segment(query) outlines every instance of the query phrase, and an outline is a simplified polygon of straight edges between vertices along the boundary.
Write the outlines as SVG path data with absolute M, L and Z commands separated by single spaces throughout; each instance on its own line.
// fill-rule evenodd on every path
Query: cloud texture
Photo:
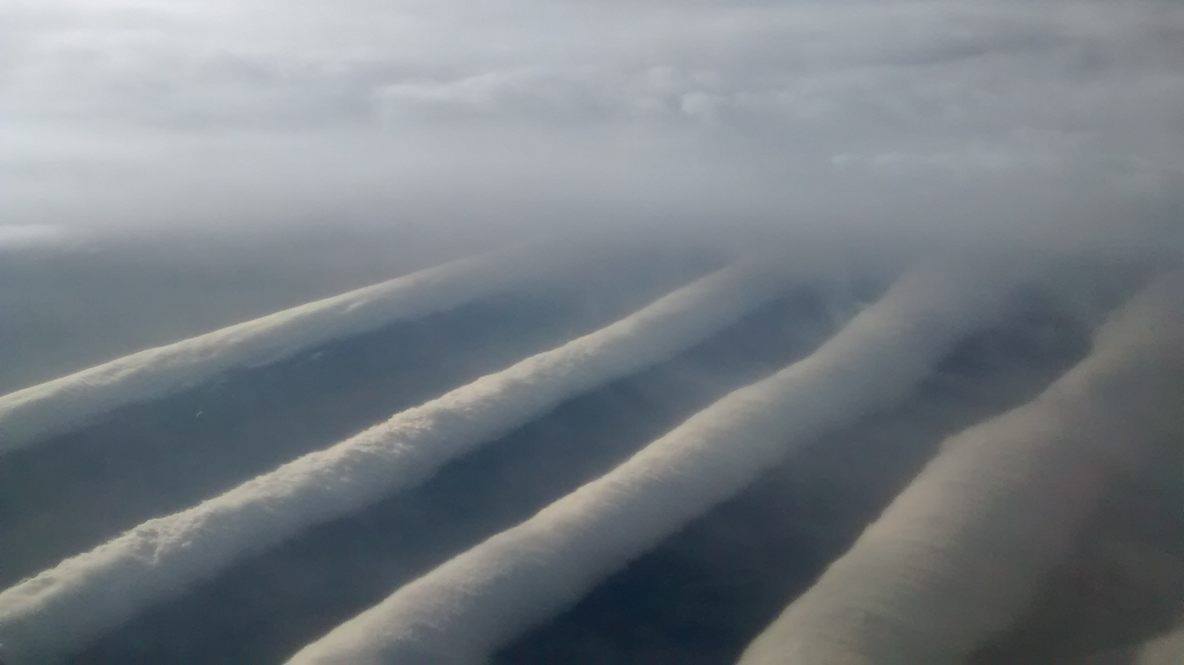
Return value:
M 516 635 L 571 604 L 592 586 L 712 506 L 734 494 L 772 465 L 825 430 L 890 405 L 907 393 L 954 344 L 1001 313 L 1009 290 L 1002 284 L 982 289 L 968 270 L 957 276 L 929 267 L 904 276 L 881 300 L 861 313 L 815 353 L 768 378 L 727 395 L 655 441 L 614 470 L 557 501 L 528 520 L 480 544 L 394 592 L 391 596 L 297 653 L 294 663 L 479 662 Z
M 638 3 L 506 2 L 278 3 L 49 0 L 9 3 L 0 12 L 0 107 L 8 121 L 0 132 L 8 192 L 0 206 L 3 218 L 17 224 L 220 226 L 328 218 L 561 227 L 605 220 L 714 225 L 722 214 L 733 222 L 825 228 L 838 223 L 872 233 L 886 224 L 912 239 L 975 232 L 980 242 L 1000 231 L 1042 234 L 1069 225 L 1096 243 L 1092 231 L 1122 225 L 1124 243 L 1164 232 L 1164 216 L 1180 205 L 1184 90 L 1184 12 L 1173 2 L 948 2 Z
M 1106 475 L 1154 442 L 1177 435 L 1181 426 L 1180 381 L 1184 373 L 1184 273 L 1173 273 L 1158 279 L 1099 330 L 1092 354 L 1030 403 L 980 424 L 946 441 L 944 450 L 809 591 L 795 601 L 746 651 L 741 662 L 752 665 L 793 662 L 879 663 L 958 662 L 1015 620 L 1049 568 L 1070 546 L 1072 536 L 1102 492 Z
M 185 511 L 146 522 L 91 551 L 0 592 L 0 640 L 6 657 L 21 663 L 64 654 L 159 599 L 179 592 L 189 583 L 208 576 L 236 560 L 281 541 L 303 529 L 361 508 L 388 494 L 420 482 L 450 460 L 543 413 L 569 397 L 672 356 L 731 323 L 784 288 L 789 273 L 763 264 L 728 268 L 691 283 L 618 322 L 461 387 L 324 450 L 311 453 Z
M 141 400 L 163 396 L 208 379 L 232 368 L 269 363 L 334 339 L 360 334 L 394 321 L 424 316 L 543 277 L 547 272 L 545 264 L 535 259 L 524 261 L 520 251 L 458 261 L 276 313 L 160 347 L 145 350 L 58 379 L 0 396 L 0 454 L 76 426 L 96 415 Z

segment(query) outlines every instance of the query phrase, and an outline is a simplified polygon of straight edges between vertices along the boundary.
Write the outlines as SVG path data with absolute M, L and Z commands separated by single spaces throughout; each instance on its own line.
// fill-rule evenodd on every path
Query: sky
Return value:
M 45 227 L 137 229 L 137 233 L 285 228 L 300 224 L 402 224 L 447 229 L 477 226 L 511 232 L 597 223 L 843 229 L 900 236 L 990 239 L 992 235 L 1122 227 L 1117 237 L 1159 241 L 1180 211 L 1184 179 L 1184 9 L 1171 2 L 660 2 L 443 2 L 351 0 L 302 2 L 9 0 L 0 9 L 0 173 L 5 181 L 0 220 L 2 246 L 55 237 Z
M 1048 253 L 1179 258 L 1184 240 L 1184 8 L 1173 2 L 717 2 L 371 1 L 7 0 L 0 10 L 0 391 L 22 387 L 132 352 L 518 240 L 589 233 L 669 244 L 673 236 L 704 240 L 711 246 L 800 245 L 819 239 L 905 256 L 998 246 Z

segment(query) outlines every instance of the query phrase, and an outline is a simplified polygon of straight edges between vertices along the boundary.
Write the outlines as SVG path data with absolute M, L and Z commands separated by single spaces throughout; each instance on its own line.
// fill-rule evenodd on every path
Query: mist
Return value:
M 0 9 L 3 198 L 0 202 L 0 306 L 26 314 L 4 317 L 5 361 L 0 386 L 11 391 L 135 351 L 455 258 L 493 244 L 591 232 L 666 242 L 673 235 L 720 245 L 826 237 L 916 255 L 951 245 L 1052 246 L 1062 250 L 1177 254 L 1180 245 L 1181 140 L 1181 10 L 1172 3 L 961 3 L 713 3 L 580 6 L 574 3 L 376 3 L 359 0 L 340 5 L 125 2 L 54 2 L 13 2 Z M 120 290 L 100 309 L 87 285 L 105 279 Z M 75 331 L 95 320 L 90 338 Z
M 1168 0 L 678 2 L 569 2 L 15 0 L 0 5 L 0 587 L 0 661 L 25 662 L 402 662 L 735 662 L 874 662 L 892 652 L 939 663 L 1171 658 L 1184 608 L 1184 533 L 1179 436 L 1151 425 L 1180 421 L 1179 302 L 1161 292 L 1184 260 L 1184 8 Z M 1053 476 L 1080 466 L 1091 479 L 1088 502 Z M 1008 596 L 986 616 L 966 607 L 986 590 Z M 981 569 L 1000 565 L 998 588 L 983 590 Z

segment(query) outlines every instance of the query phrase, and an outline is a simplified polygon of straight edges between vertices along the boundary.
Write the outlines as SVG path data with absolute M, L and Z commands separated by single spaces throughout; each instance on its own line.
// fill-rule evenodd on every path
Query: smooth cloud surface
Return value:
M 363 333 L 396 320 L 421 317 L 544 277 L 548 264 L 533 257 L 527 262 L 519 252 L 506 253 L 458 261 L 290 309 L 157 348 L 148 349 L 58 379 L 0 396 L 0 453 L 19 448 L 75 426 L 96 415 L 142 400 L 160 397 L 207 380 L 231 368 L 270 363 L 325 342 Z
M 1016 619 L 1036 590 L 1041 578 L 1071 544 L 1071 538 L 1103 490 L 1107 473 L 1145 452 L 1146 446 L 1179 435 L 1181 383 L 1184 367 L 1184 272 L 1160 278 L 1101 328 L 1091 355 L 1053 384 L 1033 402 L 978 425 L 946 441 L 945 449 L 807 593 L 797 599 L 747 650 L 741 663 L 755 665 L 782 663 L 888 663 L 959 662 Z
M 62 656 L 154 602 L 178 593 L 188 584 L 217 572 L 238 559 L 280 542 L 306 528 L 355 511 L 391 493 L 418 484 L 448 461 L 543 413 L 572 396 L 671 357 L 727 326 L 786 287 L 789 272 L 762 264 L 728 268 L 702 278 L 611 325 L 472 382 L 328 448 L 304 456 L 185 511 L 150 520 L 92 550 L 0 592 L 0 642 L 5 656 L 26 663 Z
M 589 588 L 678 529 L 688 521 L 743 488 L 768 467 L 821 432 L 891 404 L 910 391 L 956 342 L 1001 313 L 1009 289 L 1003 284 L 983 289 L 968 270 L 958 277 L 930 268 L 904 276 L 879 302 L 857 315 L 847 326 L 812 355 L 759 382 L 729 394 L 651 444 L 616 469 L 559 500 L 525 522 L 474 547 L 393 593 L 384 601 L 342 625 L 296 654 L 295 663 L 480 662 L 510 639 L 578 599 Z

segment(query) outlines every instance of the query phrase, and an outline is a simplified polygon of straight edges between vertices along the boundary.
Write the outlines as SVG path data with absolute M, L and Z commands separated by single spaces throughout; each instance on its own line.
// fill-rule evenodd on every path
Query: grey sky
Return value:
M 1170 2 L 641 2 L 380 2 L 369 0 L 291 2 L 17 0 L 0 7 L 0 172 L 6 184 L 0 216 L 4 224 L 200 226 L 287 222 L 321 217 L 405 220 L 581 222 L 595 218 L 749 220 L 785 225 L 892 225 L 919 230 L 1109 224 L 1168 224 L 1178 216 L 1184 173 L 1184 8 Z

